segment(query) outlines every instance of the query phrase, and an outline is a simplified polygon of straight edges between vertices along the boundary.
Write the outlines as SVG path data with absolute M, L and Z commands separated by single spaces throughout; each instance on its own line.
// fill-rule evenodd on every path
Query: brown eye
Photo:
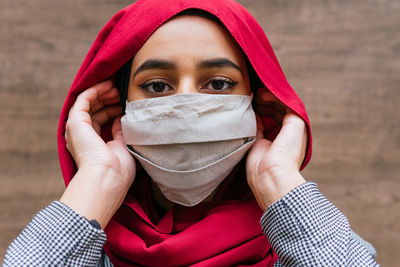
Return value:
M 162 93 L 173 90 L 171 89 L 173 88 L 166 83 L 162 81 L 158 80 L 151 80 L 143 84 L 139 85 L 142 89 L 146 90 L 152 93 Z
M 238 83 L 231 80 L 224 78 L 217 78 L 219 79 L 214 79 L 207 83 L 204 89 L 214 90 L 217 91 L 221 91 L 229 89 L 231 89 Z
M 166 84 L 160 82 L 156 82 L 152 84 L 153 90 L 156 92 L 163 92 L 165 90 L 166 86 Z
M 225 82 L 221 80 L 215 80 L 211 82 L 211 85 L 214 90 L 220 90 L 224 89 L 224 87 L 226 83 L 227 82 Z

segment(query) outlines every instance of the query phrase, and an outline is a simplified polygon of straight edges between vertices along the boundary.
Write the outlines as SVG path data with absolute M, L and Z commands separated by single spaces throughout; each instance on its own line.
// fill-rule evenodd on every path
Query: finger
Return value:
M 292 109 L 288 108 L 287 107 L 287 112 L 284 118 L 283 122 L 283 126 L 287 125 L 288 124 L 295 124 L 299 126 L 304 126 L 305 124 L 302 118 L 293 111 Z
M 99 92 L 98 97 L 92 101 L 91 102 L 91 107 L 90 112 L 94 113 L 101 109 L 105 106 L 114 104 L 120 101 L 118 89 L 114 87 L 109 90 L 103 92 Z
M 92 119 L 92 125 L 98 134 L 100 134 L 101 127 L 107 122 L 112 119 L 122 114 L 122 110 L 121 106 L 117 105 L 112 105 L 114 106 L 108 106 L 94 114 L 91 119 Z
M 113 98 L 105 99 L 103 101 L 104 105 L 111 105 L 119 103 L 118 104 L 120 103 L 120 98 L 118 94 L 117 96 Z
M 86 96 L 91 103 L 93 103 L 97 100 L 102 99 L 110 94 L 115 94 L 119 91 L 114 87 L 113 86 L 112 81 L 108 80 L 104 81 L 96 84 L 81 93 L 80 95 Z
M 112 135 L 114 140 L 116 140 L 124 142 L 123 134 L 122 129 L 121 120 L 121 116 L 117 117 L 116 117 L 113 123 L 112 128 Z
M 102 91 L 99 93 L 100 99 L 115 98 L 113 97 L 119 96 L 119 92 L 118 88 L 114 87 L 110 87 L 112 88 L 109 90 Z
M 94 113 L 101 109 L 105 106 L 112 105 L 119 103 L 120 101 L 119 95 L 116 96 L 112 98 L 100 99 L 91 107 L 91 113 Z
M 112 86 L 112 81 L 106 80 L 91 87 L 79 94 L 72 110 L 75 111 L 79 111 L 90 112 L 94 113 L 98 110 L 93 109 L 100 100 L 101 95 L 103 95 L 114 88 Z M 97 107 L 97 109 L 100 109 L 102 107 Z
M 305 122 L 302 118 L 289 108 L 288 109 L 288 114 L 285 118 L 283 123 L 283 127 L 292 128 L 293 128 L 293 133 L 296 129 L 297 133 L 297 136 L 295 146 L 300 149 L 299 150 L 299 155 L 298 168 L 300 168 L 303 161 L 304 160 L 307 148 L 308 138 L 308 134 Z
M 290 112 L 285 115 L 283 122 L 282 127 L 274 142 L 279 143 L 284 146 L 286 151 L 290 151 L 297 152 L 293 155 L 295 155 L 297 165 L 301 164 L 303 160 L 304 156 L 303 157 L 305 147 L 304 142 L 306 141 L 307 137 L 305 130 L 305 124 L 301 117 L 293 112 Z

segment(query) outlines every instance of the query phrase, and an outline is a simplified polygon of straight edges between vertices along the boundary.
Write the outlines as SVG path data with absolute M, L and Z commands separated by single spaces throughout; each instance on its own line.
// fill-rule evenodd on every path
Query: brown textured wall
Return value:
M 382 265 L 393 266 L 398 265 L 400 245 L 400 203 L 398 179 L 400 168 L 400 127 L 399 123 L 400 101 L 400 2 L 396 0 L 305 0 L 301 1 L 241 0 L 243 4 L 254 14 L 266 32 L 289 80 L 305 103 L 310 116 L 314 138 L 314 151 L 312 161 L 303 173 L 307 178 L 317 182 L 322 192 L 348 216 L 354 230 L 374 245 L 378 251 L 378 260 Z M 58 165 L 56 146 L 56 131 L 58 115 L 67 91 L 87 51 L 98 32 L 113 14 L 132 1 L 80 0 L 59 1 L 45 0 L 1 0 L 0 5 L 0 255 L 1 260 L 8 245 L 36 212 L 52 200 L 59 198 L 63 190 L 63 184 Z

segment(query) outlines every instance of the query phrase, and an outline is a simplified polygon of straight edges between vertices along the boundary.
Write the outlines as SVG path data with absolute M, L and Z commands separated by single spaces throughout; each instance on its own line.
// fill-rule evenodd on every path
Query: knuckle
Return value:
M 65 127 L 65 134 L 66 136 L 68 132 L 69 133 L 71 129 L 71 124 L 70 120 L 67 120 Z

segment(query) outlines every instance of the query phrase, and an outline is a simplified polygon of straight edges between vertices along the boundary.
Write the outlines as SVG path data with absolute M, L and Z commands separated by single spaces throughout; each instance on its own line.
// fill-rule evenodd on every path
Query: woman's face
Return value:
M 233 94 L 250 95 L 250 88 L 245 59 L 240 49 L 226 30 L 215 22 L 202 17 L 189 15 L 183 15 L 172 19 L 156 30 L 137 53 L 133 59 L 128 92 L 128 101 L 185 93 Z

